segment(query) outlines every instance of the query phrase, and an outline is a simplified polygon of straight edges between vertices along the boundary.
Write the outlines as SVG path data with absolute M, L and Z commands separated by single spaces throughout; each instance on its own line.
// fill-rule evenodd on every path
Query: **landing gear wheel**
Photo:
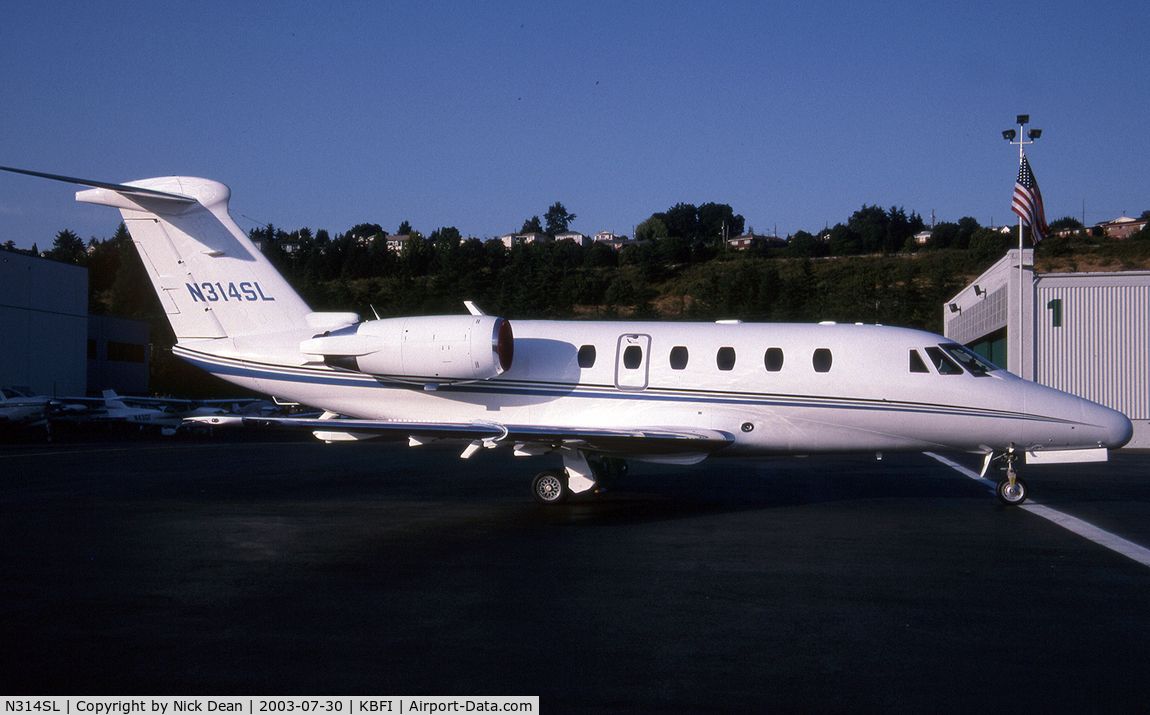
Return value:
M 566 474 L 561 470 L 545 470 L 537 475 L 532 482 L 531 488 L 534 499 L 541 504 L 550 505 L 559 504 L 566 500 L 570 493 L 567 484 Z
M 1028 494 L 1028 489 L 1026 483 L 1020 477 L 1015 477 L 1012 485 L 1009 477 L 1005 477 L 998 482 L 996 492 L 998 497 L 1002 503 L 1008 506 L 1017 506 L 1026 501 Z

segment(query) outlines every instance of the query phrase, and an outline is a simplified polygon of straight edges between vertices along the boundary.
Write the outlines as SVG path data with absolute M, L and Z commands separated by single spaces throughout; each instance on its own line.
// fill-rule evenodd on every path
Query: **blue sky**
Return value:
M 1149 210 L 1150 62 L 1144 35 L 1150 16 L 1146 2 L 822 2 L 450 2 L 158 2 L 79 3 L 50 0 L 8 7 L 0 24 L 0 165 L 115 182 L 175 174 L 208 177 L 231 186 L 233 215 L 246 231 L 258 222 L 339 233 L 367 221 L 393 232 L 405 220 L 425 234 L 445 225 L 481 239 L 513 231 L 558 200 L 577 217 L 570 227 L 590 235 L 603 229 L 629 235 L 644 219 L 677 203 L 728 203 L 759 233 L 812 231 L 843 221 L 863 205 L 897 206 L 943 222 L 971 215 L 984 225 L 1016 222 L 1008 207 L 1019 159 L 1000 134 L 1025 112 L 1045 134 L 1028 152 L 1050 219 L 1071 215 L 1091 223 Z M 0 174 L 0 241 L 46 248 L 64 227 L 85 238 L 111 236 L 120 220 L 117 211 L 75 203 L 71 187 L 28 177 Z

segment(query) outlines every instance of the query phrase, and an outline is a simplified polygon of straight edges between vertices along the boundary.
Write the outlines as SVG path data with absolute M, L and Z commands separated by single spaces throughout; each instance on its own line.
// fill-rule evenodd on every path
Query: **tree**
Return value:
M 428 271 L 433 257 L 433 250 L 429 242 L 417 232 L 412 231 L 400 252 L 399 260 L 402 273 L 407 277 L 413 277 L 425 275 Z
M 442 227 L 432 233 L 429 238 L 435 246 L 451 250 L 458 248 L 462 241 L 462 236 L 459 230 L 455 227 Z
M 568 212 L 560 202 L 556 202 L 549 209 L 544 217 L 546 224 L 546 233 L 552 236 L 567 231 L 570 223 L 575 220 L 576 215 Z
M 805 231 L 800 230 L 791 237 L 788 242 L 788 246 L 785 253 L 788 257 L 805 258 L 814 257 L 822 254 L 822 245 L 815 236 Z
M 871 253 L 884 250 L 890 223 L 887 213 L 878 206 L 868 206 L 864 204 L 862 208 L 854 213 L 848 221 L 847 226 L 855 240 L 857 244 L 855 252 L 864 253 Z
M 691 245 L 686 239 L 676 236 L 659 240 L 655 244 L 654 260 L 663 265 L 671 265 L 687 263 L 691 261 L 692 256 Z
M 837 256 L 853 255 L 864 252 L 862 240 L 859 234 L 846 225 L 840 223 L 835 225 L 829 232 L 827 242 L 829 247 L 830 255 Z
M 903 250 L 909 246 L 913 248 L 912 240 L 915 234 L 924 229 L 925 225 L 920 216 L 914 213 L 908 217 L 903 207 L 891 207 L 888 213 L 887 230 L 883 245 L 884 252 L 891 253 Z
M 521 234 L 538 233 L 543 233 L 543 228 L 539 216 L 533 216 L 532 218 L 525 221 L 520 232 Z
M 1085 229 L 1084 225 L 1078 219 L 1068 216 L 1049 223 L 1050 234 L 1054 235 L 1061 231 L 1079 232 Z
M 1014 245 L 1015 234 L 1005 234 L 993 229 L 985 228 L 976 232 L 971 238 L 969 248 L 969 255 L 978 265 L 983 265 L 999 258 L 1010 248 Z
M 666 226 L 669 236 L 678 236 L 692 242 L 700 238 L 698 222 L 698 210 L 693 204 L 679 203 L 663 214 L 655 214 Z
M 698 239 L 710 242 L 716 242 L 722 240 L 725 228 L 727 238 L 742 235 L 744 231 L 745 220 L 743 216 L 735 214 L 730 206 L 725 204 L 707 203 L 697 207 L 697 223 Z
M 667 238 L 669 235 L 667 226 L 656 214 L 644 221 L 636 227 L 635 234 L 635 239 L 639 241 L 653 241 L 658 239 Z
M 75 233 L 67 229 L 59 231 L 54 241 L 53 248 L 46 253 L 44 257 L 78 265 L 84 265 L 87 256 L 85 244 Z
M 111 299 L 111 291 L 115 284 L 123 262 L 124 251 L 135 252 L 124 222 L 121 222 L 112 238 L 108 240 L 94 243 L 88 255 L 89 279 L 89 311 L 98 314 L 104 314 Z
M 601 242 L 595 242 L 584 252 L 584 267 L 592 269 L 595 268 L 613 268 L 618 266 L 618 255 L 617 251 Z
M 457 268 L 455 260 L 462 242 L 462 236 L 456 227 L 442 227 L 432 232 L 428 239 L 432 243 L 434 255 L 433 271 L 449 278 L 454 278 Z
M 949 247 L 956 242 L 960 231 L 959 225 L 952 222 L 938 222 L 933 229 L 927 247 L 931 249 L 944 249 Z
M 972 217 L 963 217 L 958 221 L 959 231 L 957 237 L 951 247 L 965 249 L 969 246 L 971 240 L 976 233 L 982 228 L 977 220 Z

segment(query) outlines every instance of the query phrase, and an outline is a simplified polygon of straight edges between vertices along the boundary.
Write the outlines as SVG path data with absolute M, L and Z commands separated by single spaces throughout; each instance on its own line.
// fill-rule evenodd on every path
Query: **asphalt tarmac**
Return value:
M 248 442 L 171 439 L 104 443 L 0 446 L 0 634 L 4 648 L 0 695 L 539 695 L 545 713 L 659 712 L 1144 713 L 1150 693 L 1150 568 L 1022 509 L 1002 507 L 986 487 L 925 455 L 786 458 L 760 462 L 712 460 L 691 468 L 637 465 L 605 494 L 557 507 L 535 505 L 527 492 L 530 477 L 559 460 L 512 458 L 507 450 L 482 451 L 466 462 L 452 448 L 384 443 Z M 1026 473 L 1032 499 L 1143 546 L 1150 546 L 1150 454 L 1120 452 L 1106 464 L 1033 467 Z M 972 470 L 981 466 L 974 456 L 945 455 Z

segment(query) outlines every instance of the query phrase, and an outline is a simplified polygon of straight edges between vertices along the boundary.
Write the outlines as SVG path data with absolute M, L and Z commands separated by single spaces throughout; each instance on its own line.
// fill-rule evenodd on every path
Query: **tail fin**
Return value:
M 178 340 L 231 337 L 279 332 L 307 326 L 310 309 L 228 215 L 229 188 L 222 183 L 184 176 L 142 180 L 125 185 L 99 184 L 76 195 L 78 201 L 109 206 L 119 209 Z
M 126 409 L 126 405 L 122 401 L 120 397 L 116 394 L 114 390 L 108 389 L 110 390 L 103 390 L 102 394 L 106 407 L 121 408 Z

